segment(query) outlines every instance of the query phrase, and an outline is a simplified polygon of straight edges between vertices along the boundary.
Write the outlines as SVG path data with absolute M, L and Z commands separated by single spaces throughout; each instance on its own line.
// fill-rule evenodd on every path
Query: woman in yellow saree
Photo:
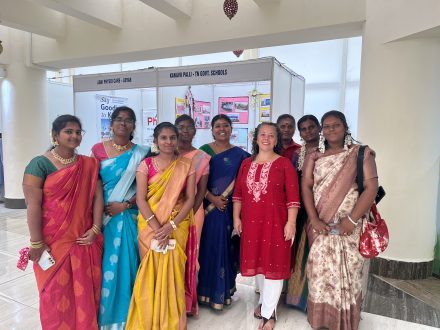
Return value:
M 193 219 L 193 208 L 195 192 L 195 172 L 191 165 L 191 160 L 183 157 L 177 157 L 176 153 L 178 132 L 175 126 L 168 122 L 163 122 L 154 129 L 154 142 L 159 150 L 159 154 L 145 159 L 140 165 L 136 177 L 137 183 L 137 202 L 140 212 L 138 217 L 139 247 L 141 261 L 136 278 L 129 310 L 126 329 L 170 330 L 186 328 L 185 291 L 184 281 L 186 257 L 185 252 L 189 226 Z

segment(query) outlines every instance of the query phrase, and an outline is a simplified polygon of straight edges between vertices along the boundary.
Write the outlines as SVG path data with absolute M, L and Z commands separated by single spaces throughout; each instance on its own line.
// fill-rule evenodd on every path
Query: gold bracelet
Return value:
M 96 235 L 98 235 L 101 231 L 101 229 L 98 225 L 94 224 L 93 225 L 91 228 L 92 230 L 95 234 Z
M 39 249 L 44 246 L 44 241 L 42 240 L 35 242 L 30 241 L 30 247 L 33 249 Z
M 177 227 L 174 221 L 172 220 L 169 221 L 169 222 L 173 228 L 174 231 L 175 229 L 176 231 Z
M 155 214 L 153 214 L 145 220 L 147 223 L 155 217 Z

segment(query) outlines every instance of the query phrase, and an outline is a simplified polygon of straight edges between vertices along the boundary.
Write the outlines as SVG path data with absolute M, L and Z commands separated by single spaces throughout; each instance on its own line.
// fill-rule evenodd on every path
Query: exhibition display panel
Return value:
M 123 105 L 129 106 L 135 111 L 137 119 L 134 142 L 145 145 L 151 145 L 153 131 L 158 122 L 165 121 L 174 122 L 175 118 L 182 114 L 188 114 L 194 118 L 198 130 L 193 144 L 197 147 L 212 140 L 210 122 L 213 116 L 220 113 L 227 115 L 233 123 L 232 143 L 250 151 L 249 133 L 262 121 L 275 121 L 280 114 L 289 113 L 298 118 L 303 116 L 305 83 L 304 78 L 278 62 L 274 57 L 258 59 L 233 62 L 163 68 L 151 68 L 142 70 L 100 74 L 74 76 L 73 80 L 75 113 L 82 121 L 86 133 L 80 148 L 80 153 L 88 154 L 93 143 L 110 137 L 110 117 L 114 108 Z

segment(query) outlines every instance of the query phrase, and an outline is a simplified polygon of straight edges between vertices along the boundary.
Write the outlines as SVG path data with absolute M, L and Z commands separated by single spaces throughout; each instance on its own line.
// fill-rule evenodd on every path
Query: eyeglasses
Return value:
M 125 118 L 125 119 L 120 117 L 116 117 L 114 120 L 114 122 L 119 123 L 123 123 L 128 125 L 133 124 L 134 124 L 134 120 L 131 118 Z
M 84 136 L 85 132 L 84 130 L 78 130 L 68 129 L 64 129 L 66 130 L 62 130 L 61 132 L 67 134 L 67 135 L 71 135 Z
M 196 130 L 194 129 L 196 128 L 192 125 L 188 126 L 178 125 L 177 128 L 180 131 L 186 131 L 188 132 Z

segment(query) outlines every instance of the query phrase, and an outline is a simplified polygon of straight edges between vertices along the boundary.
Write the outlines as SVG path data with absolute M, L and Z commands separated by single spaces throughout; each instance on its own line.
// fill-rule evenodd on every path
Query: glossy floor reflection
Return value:
M 19 249 L 27 245 L 29 240 L 24 210 L 7 210 L 0 203 L 0 329 L 32 330 L 41 328 L 39 321 L 38 302 L 38 293 L 31 266 L 24 272 L 15 268 Z M 257 329 L 259 321 L 253 318 L 253 309 L 257 302 L 258 297 L 254 292 L 253 279 L 239 278 L 237 287 L 239 291 L 235 294 L 233 304 L 222 312 L 217 312 L 201 306 L 199 318 L 188 318 L 188 329 L 227 329 L 240 330 Z M 430 327 L 367 313 L 363 313 L 359 330 L 377 330 L 396 329 L 400 330 L 427 329 L 436 329 Z M 278 320 L 275 329 L 293 329 L 297 330 L 310 329 L 305 314 L 281 304 L 278 309 Z

